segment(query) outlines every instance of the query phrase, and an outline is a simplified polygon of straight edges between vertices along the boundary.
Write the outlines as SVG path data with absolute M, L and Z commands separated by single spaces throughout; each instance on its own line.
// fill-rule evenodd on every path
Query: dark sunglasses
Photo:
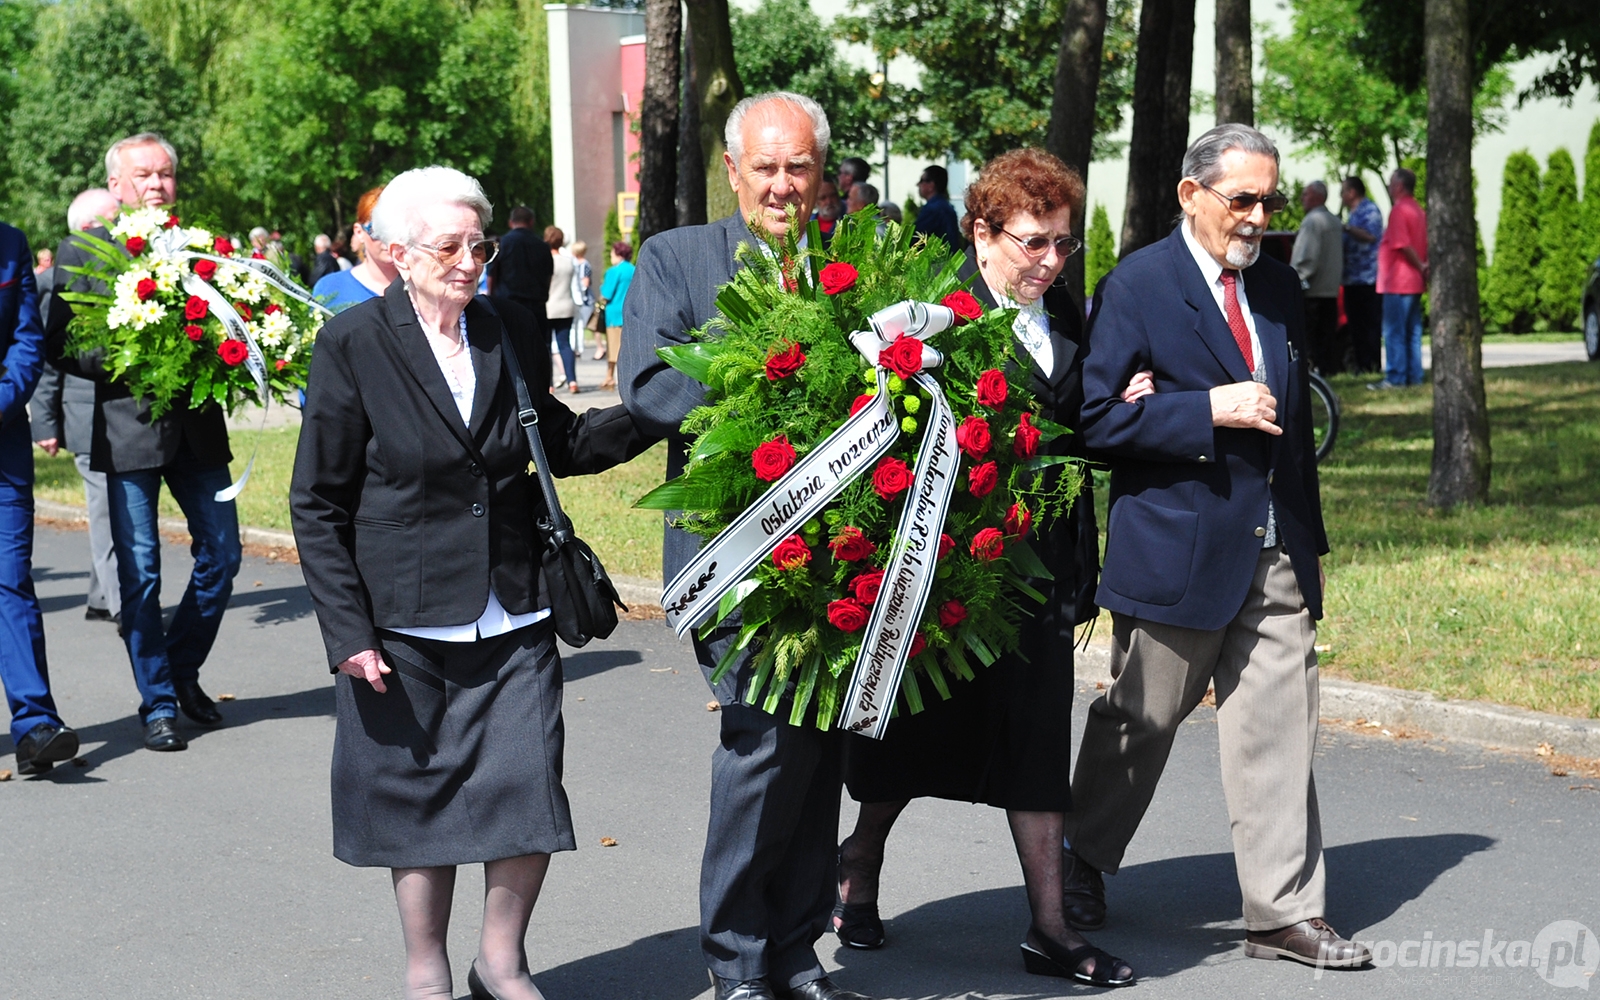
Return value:
M 1280 192 L 1263 196 L 1247 193 L 1243 193 L 1230 196 L 1225 195 L 1209 185 L 1196 181 L 1205 189 L 1226 203 L 1232 212 L 1242 215 L 1248 214 L 1259 202 L 1268 216 L 1284 210 L 1288 203 L 1288 197 Z
M 1053 239 L 1039 234 L 1025 239 L 1012 234 L 999 226 L 993 226 L 995 230 L 1007 236 L 1016 242 L 1029 257 L 1042 258 L 1050 247 L 1054 246 L 1059 256 L 1065 259 L 1078 251 L 1083 245 L 1082 241 L 1070 234 Z

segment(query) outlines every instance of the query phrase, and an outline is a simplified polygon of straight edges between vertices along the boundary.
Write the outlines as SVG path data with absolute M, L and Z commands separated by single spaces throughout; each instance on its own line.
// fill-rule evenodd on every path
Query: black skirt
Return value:
M 951 681 L 951 699 L 942 701 L 929 683 L 921 683 L 925 706 L 921 713 L 910 714 L 902 703 L 881 741 L 855 735 L 846 740 L 845 773 L 850 796 L 858 802 L 886 802 L 931 797 L 982 803 L 999 808 L 1047 812 L 1070 812 L 1071 713 L 1075 686 L 1071 616 L 1056 607 L 1036 618 L 1024 620 L 1021 655 L 1006 655 L 987 668 L 974 665 L 974 681 Z
M 381 650 L 392 672 L 385 677 L 387 692 L 379 695 L 367 682 L 340 673 L 337 679 L 337 724 L 332 766 L 332 800 L 334 857 L 356 866 L 419 867 L 455 865 L 576 849 L 563 777 L 562 667 L 549 620 L 492 638 L 462 644 L 380 632 Z

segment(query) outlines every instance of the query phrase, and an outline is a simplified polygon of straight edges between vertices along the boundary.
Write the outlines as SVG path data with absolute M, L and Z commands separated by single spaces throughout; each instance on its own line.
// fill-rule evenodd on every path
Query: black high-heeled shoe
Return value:
M 1088 985 L 1105 988 L 1114 988 L 1132 985 L 1137 981 L 1132 969 L 1126 962 L 1087 942 L 1078 947 L 1069 949 L 1038 932 L 1035 933 L 1043 948 L 1036 948 L 1025 941 L 1020 945 L 1026 971 L 1031 974 L 1068 978 Z M 1093 958 L 1093 969 L 1089 972 L 1082 971 L 1083 964 Z M 1128 968 L 1128 975 L 1121 977 L 1114 975 L 1122 968 Z
M 836 934 L 847 947 L 863 950 L 876 950 L 885 944 L 886 932 L 879 914 L 876 900 L 868 903 L 852 904 L 843 902 L 842 896 L 838 896 L 831 920 Z M 842 845 L 839 851 L 839 866 L 843 866 Z
M 482 982 L 476 971 L 476 965 L 475 960 L 469 968 L 467 983 L 471 996 L 476 1000 L 498 1000 L 495 994 L 490 991 Z

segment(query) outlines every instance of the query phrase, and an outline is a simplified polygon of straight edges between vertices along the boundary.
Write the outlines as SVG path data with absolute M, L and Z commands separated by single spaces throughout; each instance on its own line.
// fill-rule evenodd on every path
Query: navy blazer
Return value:
M 1291 561 L 1308 609 L 1316 619 L 1323 613 L 1316 557 L 1329 550 L 1322 519 L 1311 422 L 1307 343 L 1301 290 L 1294 270 L 1265 254 L 1242 273 L 1283 435 L 1211 426 L 1210 388 L 1250 380 L 1251 373 L 1178 228 L 1165 240 L 1131 254 L 1103 281 L 1096 295 L 1084 349 L 1082 431 L 1086 446 L 1111 462 L 1110 505 L 1104 563 L 1096 599 L 1100 607 L 1160 623 L 1210 631 L 1224 627 L 1239 612 L 1255 574 L 1271 497 L 1281 544 Z M 1119 398 L 1134 373 L 1153 370 L 1156 392 L 1130 405 Z
M 22 231 L 0 222 L 0 368 L 0 424 L 8 425 L 18 420 L 26 420 L 25 406 L 35 389 L 43 364 L 43 334 L 38 311 L 38 300 L 32 258 L 26 238 Z

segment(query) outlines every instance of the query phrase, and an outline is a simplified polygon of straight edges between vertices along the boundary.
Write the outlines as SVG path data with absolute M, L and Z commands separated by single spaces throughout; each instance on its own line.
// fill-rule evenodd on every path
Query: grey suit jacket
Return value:
M 682 473 L 687 457 L 686 440 L 677 432 L 684 417 L 704 400 L 704 386 L 667 365 L 655 354 L 658 347 L 690 342 L 690 332 L 704 325 L 716 313 L 715 300 L 720 287 L 736 272 L 735 251 L 740 243 L 754 242 L 740 214 L 707 225 L 675 229 L 655 235 L 641 249 L 633 282 L 625 303 L 621 352 L 618 359 L 620 395 L 635 422 L 649 434 L 669 439 L 668 479 Z M 676 576 L 701 545 L 698 537 L 668 526 L 664 539 L 663 566 L 665 580 Z
M 47 362 L 30 405 L 32 436 L 37 441 L 57 439 L 62 448 L 75 454 L 88 454 L 91 450 L 96 386 L 92 381 L 64 373 Z

